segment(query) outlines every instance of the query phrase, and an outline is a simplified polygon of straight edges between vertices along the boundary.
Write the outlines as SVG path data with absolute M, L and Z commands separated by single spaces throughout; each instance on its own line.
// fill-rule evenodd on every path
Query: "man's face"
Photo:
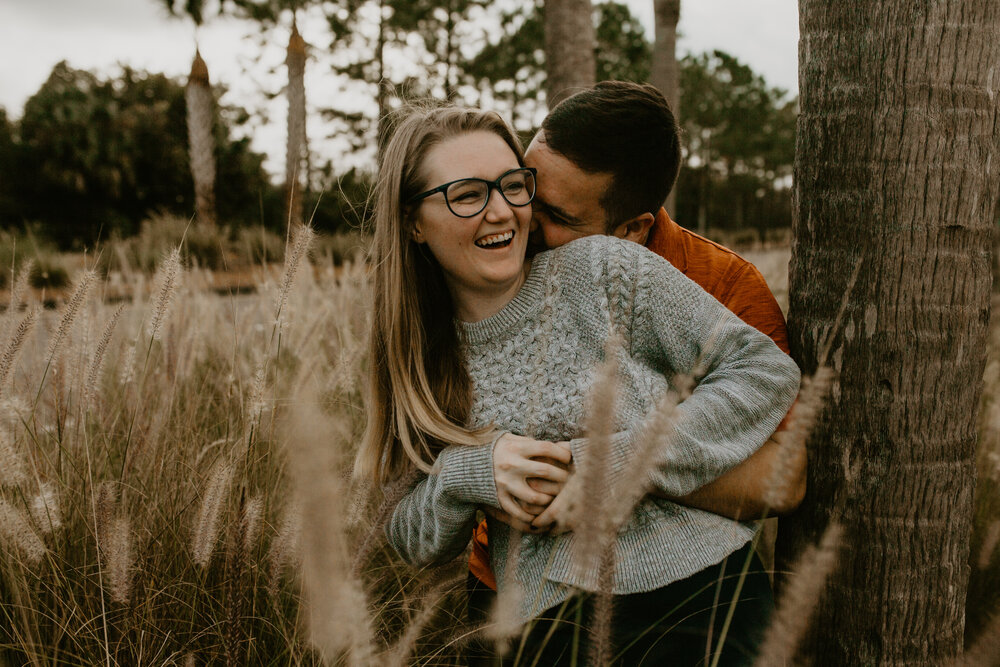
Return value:
M 538 170 L 537 189 L 532 205 L 533 212 L 531 241 L 538 249 L 555 248 L 577 238 L 595 234 L 607 234 L 606 214 L 600 202 L 613 178 L 612 173 L 590 173 L 581 169 L 564 156 L 551 150 L 544 141 L 543 131 L 539 131 L 530 144 L 524 156 L 525 165 Z

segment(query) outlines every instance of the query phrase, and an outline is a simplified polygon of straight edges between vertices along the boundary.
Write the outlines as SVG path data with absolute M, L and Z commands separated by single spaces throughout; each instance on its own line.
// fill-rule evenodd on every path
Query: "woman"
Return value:
M 675 429 L 651 462 L 646 483 L 665 494 L 679 497 L 714 479 L 750 455 L 775 429 L 796 395 L 799 377 L 796 365 L 764 336 L 741 322 L 663 260 L 636 244 L 605 236 L 587 237 L 524 261 L 535 175 L 523 168 L 520 145 L 498 115 L 471 110 L 437 109 L 414 113 L 400 124 L 384 153 L 377 191 L 369 422 L 357 462 L 357 472 L 384 483 L 415 467 L 424 473 L 395 509 L 388 528 L 389 539 L 404 559 L 416 564 L 443 562 L 459 555 L 468 543 L 479 506 L 498 508 L 528 523 L 554 496 L 531 489 L 526 479 L 541 478 L 557 490 L 567 479 L 565 463 L 586 464 L 589 443 L 582 437 L 588 396 L 610 332 L 616 329 L 624 344 L 616 353 L 619 377 L 607 476 L 613 486 L 620 483 L 658 401 L 670 389 L 670 376 L 700 373 L 700 383 L 677 410 Z M 644 595 L 654 610 L 657 590 L 719 561 L 745 543 L 752 529 L 722 518 L 646 496 L 615 538 L 615 595 Z M 522 593 L 516 613 L 521 621 L 549 615 L 579 589 L 593 588 L 594 573 L 573 565 L 574 534 L 523 534 L 501 524 L 490 526 L 490 553 L 501 588 L 514 582 Z M 507 554 L 517 552 L 516 566 L 507 574 Z

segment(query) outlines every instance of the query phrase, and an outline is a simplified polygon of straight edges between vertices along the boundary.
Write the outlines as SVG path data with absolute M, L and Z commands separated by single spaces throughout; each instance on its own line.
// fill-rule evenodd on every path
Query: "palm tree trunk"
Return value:
M 287 89 L 288 105 L 286 159 L 286 218 L 291 225 L 302 224 L 302 205 L 303 159 L 306 130 L 304 75 L 306 56 L 306 46 L 293 21 L 292 31 L 287 49 L 286 64 L 288 71 L 288 85 Z
M 594 54 L 595 36 L 592 18 L 592 8 L 590 0 L 546 0 L 544 29 L 547 79 L 547 103 L 550 110 L 561 100 L 579 90 L 594 85 L 596 78 L 596 62 Z
M 790 276 L 789 332 L 793 353 L 805 373 L 812 373 L 830 348 L 829 362 L 840 375 L 810 440 L 809 489 L 801 510 L 783 523 L 778 545 L 779 571 L 804 545 L 814 542 L 832 517 L 846 527 L 840 563 L 820 600 L 813 628 L 801 645 L 802 662 L 818 665 L 942 665 L 962 649 L 975 469 L 976 417 L 983 375 L 990 306 L 990 235 L 996 220 L 1000 165 L 1000 119 L 996 97 L 1000 56 L 1000 4 L 993 0 L 941 0 L 924 4 L 901 0 L 800 0 L 800 64 L 801 100 L 796 151 L 796 214 Z
M 679 103 L 680 99 L 679 78 L 679 70 L 676 55 L 676 35 L 680 12 L 681 0 L 653 0 L 655 25 L 655 42 L 653 48 L 650 82 L 663 94 L 679 122 Z M 676 214 L 676 190 L 671 190 L 665 205 L 670 215 Z
M 189 145 L 189 157 L 195 193 L 195 205 L 196 217 L 201 222 L 214 225 L 216 221 L 214 187 L 216 169 L 214 152 L 215 146 L 213 133 L 214 119 L 214 100 L 210 84 L 207 66 L 197 49 L 185 91 Z

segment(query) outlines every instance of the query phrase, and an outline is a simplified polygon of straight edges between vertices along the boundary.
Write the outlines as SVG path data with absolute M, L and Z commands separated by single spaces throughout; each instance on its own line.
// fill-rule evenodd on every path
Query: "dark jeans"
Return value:
M 721 648 L 719 666 L 751 665 L 774 607 L 769 578 L 749 543 L 722 562 L 682 580 L 653 591 L 614 597 L 611 634 L 613 665 L 671 665 L 679 667 L 704 667 L 710 664 L 712 653 L 719 649 L 719 641 L 730 607 L 735 608 Z M 469 648 L 468 661 L 472 666 L 507 665 L 548 667 L 554 665 L 586 665 L 593 595 L 580 593 L 535 618 L 519 639 L 512 640 L 510 652 L 501 659 L 492 653 L 492 644 L 484 641 Z M 485 622 L 496 594 L 469 575 L 469 620 L 475 623 Z M 742 578 L 742 584 L 734 606 L 733 601 Z

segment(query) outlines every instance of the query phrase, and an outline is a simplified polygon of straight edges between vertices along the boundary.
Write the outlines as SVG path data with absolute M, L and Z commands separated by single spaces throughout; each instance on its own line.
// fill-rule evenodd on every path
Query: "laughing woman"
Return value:
M 699 383 L 678 409 L 669 443 L 661 442 L 647 475 L 648 486 L 673 497 L 682 496 L 711 481 L 750 456 L 776 428 L 796 395 L 800 375 L 794 363 L 765 336 L 743 323 L 662 259 L 635 243 L 594 235 L 524 259 L 536 176 L 523 166 L 520 144 L 497 114 L 472 110 L 443 108 L 413 112 L 398 126 L 384 153 L 377 189 L 374 258 L 374 314 L 370 342 L 369 418 L 355 472 L 383 484 L 418 468 L 422 474 L 395 509 L 388 527 L 388 539 L 404 559 L 416 565 L 444 562 L 461 554 L 471 539 L 478 507 L 501 509 L 529 524 L 535 516 L 524 508 L 545 507 L 568 478 L 565 464 L 585 465 L 589 446 L 583 435 L 587 400 L 611 330 L 624 341 L 618 353 L 619 378 L 608 477 L 617 483 L 638 446 L 638 438 L 675 375 L 697 375 Z M 625 608 L 641 595 L 650 631 L 632 645 L 648 664 L 667 664 L 659 638 L 664 587 L 716 563 L 746 543 L 751 527 L 647 495 L 616 536 L 613 592 Z M 520 532 L 502 523 L 491 523 L 489 545 L 500 588 L 513 581 L 523 593 L 517 613 L 522 621 L 549 617 L 591 587 L 591 579 L 570 566 L 575 533 Z M 558 632 L 520 652 L 547 665 L 569 658 L 568 638 Z M 614 639 L 633 641 L 628 628 L 614 627 Z M 530 477 L 548 480 L 546 494 L 528 484 Z M 504 571 L 516 541 L 518 557 L 510 573 Z

